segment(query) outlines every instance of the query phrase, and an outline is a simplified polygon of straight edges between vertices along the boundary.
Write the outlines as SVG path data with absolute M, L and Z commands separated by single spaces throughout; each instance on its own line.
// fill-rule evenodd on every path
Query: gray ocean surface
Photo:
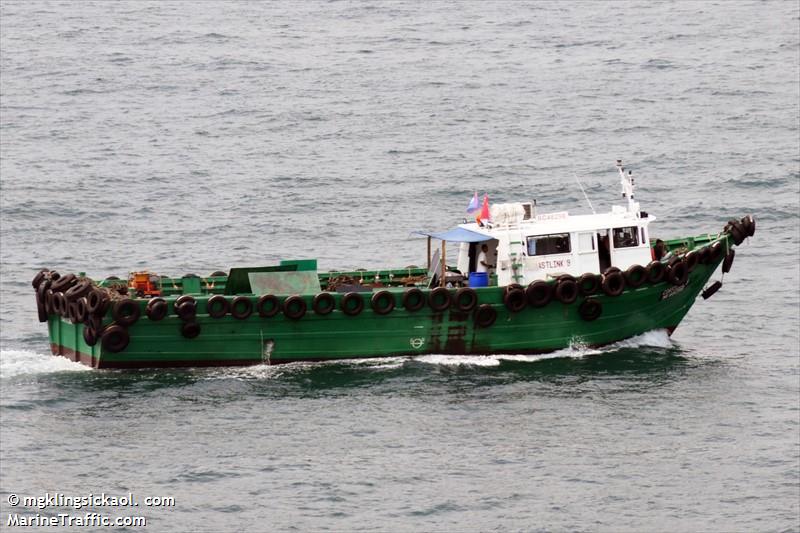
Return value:
M 800 8 L 798 2 L 431 2 L 12 2 L 0 1 L 0 276 L 0 516 L 64 513 L 146 516 L 148 526 L 118 531 L 741 531 L 800 532 Z M 174 276 L 316 256 L 322 269 L 401 267 L 425 262 L 425 242 L 409 235 L 415 229 L 445 229 L 460 221 L 474 190 L 496 202 L 537 199 L 541 210 L 589 211 L 573 176 L 579 176 L 596 208 L 606 210 L 619 196 L 616 158 L 635 171 L 641 207 L 657 217 L 652 235 L 674 237 L 719 231 L 729 218 L 755 214 L 756 236 L 741 247 L 719 294 L 698 302 L 671 338 L 660 330 L 596 351 L 577 346 L 547 356 L 467 357 L 442 356 L 228 369 L 93 371 L 49 354 L 46 328 L 37 322 L 31 279 L 40 266 L 85 273 L 96 279 L 143 269 Z M 58 492 L 68 496 L 133 494 L 140 507 L 83 509 L 11 507 L 9 496 L 37 497 Z M 172 496 L 175 506 L 145 507 L 147 496 Z

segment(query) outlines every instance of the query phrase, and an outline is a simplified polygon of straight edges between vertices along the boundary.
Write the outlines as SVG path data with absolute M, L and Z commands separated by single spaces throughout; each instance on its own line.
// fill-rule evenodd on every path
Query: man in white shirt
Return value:
M 488 273 L 490 268 L 493 268 L 493 265 L 488 262 L 488 247 L 485 243 L 481 246 L 481 250 L 477 258 L 476 263 L 476 272 L 481 273 Z

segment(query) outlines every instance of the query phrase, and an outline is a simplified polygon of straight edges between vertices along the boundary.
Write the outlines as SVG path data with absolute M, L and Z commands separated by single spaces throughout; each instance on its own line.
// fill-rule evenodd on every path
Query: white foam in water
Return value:
M 458 366 L 462 365 L 469 366 L 492 367 L 500 364 L 499 356 L 483 355 L 454 355 L 432 354 L 413 358 L 416 361 L 433 365 L 454 366 Z
M 646 347 L 669 348 L 675 346 L 666 329 L 658 329 L 649 331 L 637 336 L 624 340 L 614 344 L 609 347 L 613 349 L 626 348 Z
M 88 371 L 92 369 L 82 364 L 71 361 L 63 357 L 22 350 L 2 350 L 0 353 L 0 378 L 11 378 L 19 375 L 34 374 L 39 374 L 69 371 Z
M 667 348 L 674 346 L 666 330 L 661 329 L 649 331 L 645 333 L 601 348 L 591 348 L 579 342 L 572 342 L 569 347 L 549 353 L 532 355 L 524 354 L 510 354 L 469 356 L 451 355 L 427 355 L 414 358 L 414 360 L 433 365 L 456 366 L 462 365 L 469 366 L 491 367 L 500 365 L 502 361 L 527 362 L 535 362 L 548 359 L 561 358 L 572 358 L 577 359 L 593 355 L 598 355 L 615 351 L 624 348 L 650 347 Z
M 351 365 L 359 365 L 368 366 L 369 368 L 382 369 L 400 368 L 409 358 L 407 357 L 401 357 L 372 358 L 354 359 L 340 360 L 339 363 L 345 363 Z
M 264 364 L 240 367 L 233 367 L 226 369 L 216 369 L 207 379 L 233 378 L 238 379 L 274 379 L 285 375 L 303 371 L 309 368 L 328 365 L 339 365 L 344 364 L 354 366 L 361 366 L 371 369 L 392 369 L 401 367 L 409 357 L 399 357 L 342 359 L 314 362 L 305 362 L 301 361 L 277 365 L 268 365 Z

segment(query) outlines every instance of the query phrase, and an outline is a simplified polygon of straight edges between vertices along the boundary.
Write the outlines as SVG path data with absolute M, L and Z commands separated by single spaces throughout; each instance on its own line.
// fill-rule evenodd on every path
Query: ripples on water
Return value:
M 2 400 L 0 506 L 5 514 L 7 494 L 109 492 L 175 496 L 177 507 L 144 511 L 156 530 L 508 530 L 797 531 L 800 527 L 800 389 L 798 365 L 798 166 L 798 9 L 796 3 L 559 4 L 382 4 L 124 3 L 3 3 L 0 7 L 0 180 L 0 252 L 0 396 Z M 595 206 L 604 209 L 618 197 L 613 161 L 622 156 L 638 176 L 638 197 L 663 236 L 719 230 L 729 218 L 755 213 L 757 237 L 740 249 L 723 289 L 709 301 L 698 301 L 671 341 L 660 331 L 598 351 L 577 347 L 544 356 L 422 357 L 266 367 L 96 372 L 45 354 L 48 340 L 36 318 L 29 281 L 40 265 L 102 277 L 141 268 L 177 275 L 296 257 L 318 257 L 322 268 L 387 268 L 422 262 L 425 243 L 408 237 L 411 230 L 445 228 L 459 221 L 473 191 L 488 192 L 494 202 L 535 197 L 544 210 L 587 211 L 572 174 L 578 174 Z

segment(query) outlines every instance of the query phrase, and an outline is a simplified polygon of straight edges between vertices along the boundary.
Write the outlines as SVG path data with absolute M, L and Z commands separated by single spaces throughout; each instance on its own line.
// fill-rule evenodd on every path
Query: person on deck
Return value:
M 490 269 L 495 267 L 488 262 L 488 247 L 485 243 L 481 246 L 481 250 L 477 258 L 476 272 L 481 273 L 488 273 Z

